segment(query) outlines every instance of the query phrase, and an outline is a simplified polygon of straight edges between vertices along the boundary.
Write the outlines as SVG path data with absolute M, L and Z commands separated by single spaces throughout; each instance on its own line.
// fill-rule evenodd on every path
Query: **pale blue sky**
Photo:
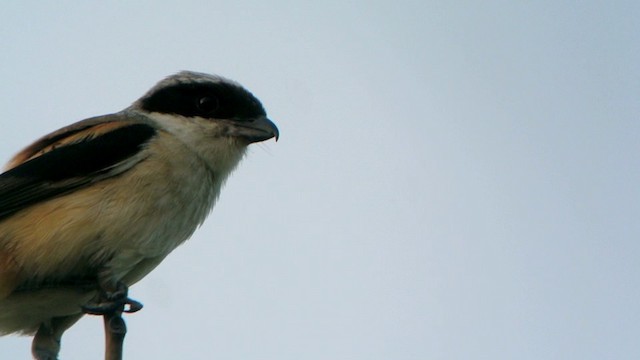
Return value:
M 5 160 L 37 137 L 82 118 L 118 111 L 131 103 L 162 77 L 184 69 L 220 74 L 238 80 L 258 96 L 281 131 L 281 141 L 256 145 L 229 181 L 211 217 L 196 235 L 130 292 L 146 305 L 142 312 L 127 317 L 126 359 L 392 359 L 640 359 L 640 221 L 640 100 L 640 6 L 637 1 L 587 2 L 442 1 L 350 2 L 291 2 L 141 1 L 127 5 L 32 1 L 6 3 L 0 13 L 0 128 L 0 158 Z M 62 358 L 66 360 L 102 358 L 102 320 L 86 317 L 64 336 Z M 29 338 L 1 337 L 0 358 L 29 359 Z

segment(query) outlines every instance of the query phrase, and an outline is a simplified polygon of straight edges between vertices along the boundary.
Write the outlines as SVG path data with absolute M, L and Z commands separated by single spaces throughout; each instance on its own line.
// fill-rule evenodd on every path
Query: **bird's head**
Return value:
M 250 92 L 236 82 L 219 76 L 189 71 L 182 71 L 159 82 L 125 111 L 137 113 L 144 116 L 162 128 L 176 136 L 198 153 L 209 163 L 213 161 L 219 162 L 224 158 L 228 158 L 230 164 L 241 158 L 247 145 L 272 138 L 279 139 L 279 131 L 275 124 L 267 117 L 266 112 L 260 101 Z
M 236 138 L 247 143 L 260 142 L 274 137 L 277 141 L 280 132 L 273 122 L 268 119 L 264 108 L 259 100 L 250 92 L 236 82 L 219 76 L 187 71 L 183 71 L 166 78 L 157 84 L 131 106 L 130 109 L 152 114 L 162 114 L 180 118 L 184 121 L 207 123 L 208 132 L 215 130 L 216 135 Z

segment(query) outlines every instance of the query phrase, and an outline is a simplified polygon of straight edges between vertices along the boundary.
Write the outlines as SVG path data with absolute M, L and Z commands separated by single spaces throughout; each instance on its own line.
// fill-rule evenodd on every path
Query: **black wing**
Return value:
M 136 163 L 142 160 L 141 150 L 156 133 L 156 129 L 146 124 L 118 122 L 107 123 L 101 122 L 97 123 L 89 122 L 84 125 L 61 131 L 41 140 L 28 148 L 30 158 L 0 175 L 0 220 L 36 203 L 44 201 L 95 182 L 120 174 L 129 169 Z M 32 154 L 43 152 L 34 158 Z

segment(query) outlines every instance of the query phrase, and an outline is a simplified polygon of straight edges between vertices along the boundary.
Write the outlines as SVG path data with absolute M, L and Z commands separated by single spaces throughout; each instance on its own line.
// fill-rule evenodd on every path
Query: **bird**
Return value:
M 188 239 L 205 220 L 213 207 L 227 178 L 245 155 L 250 144 L 280 137 L 278 127 L 268 118 L 262 103 L 239 83 L 221 76 L 182 70 L 163 79 L 137 100 L 120 112 L 82 120 L 46 135 L 22 150 L 9 161 L 0 177 L 0 335 L 14 334 L 34 335 L 31 350 L 35 359 L 57 359 L 63 333 L 86 314 L 102 314 L 116 307 L 126 306 L 127 311 L 137 311 L 142 305 L 128 297 L 128 288 L 148 274 L 173 250 Z

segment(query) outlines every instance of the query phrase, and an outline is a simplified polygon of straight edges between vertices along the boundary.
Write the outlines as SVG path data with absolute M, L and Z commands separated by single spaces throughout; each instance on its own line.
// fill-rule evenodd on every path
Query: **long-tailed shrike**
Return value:
M 189 238 L 210 212 L 225 180 L 242 158 L 248 145 L 279 136 L 278 129 L 268 118 L 259 100 L 237 83 L 221 77 L 193 72 L 181 72 L 163 80 L 129 107 L 118 113 L 87 119 L 56 131 L 38 140 L 15 156 L 0 176 L 0 335 L 12 333 L 35 334 L 32 350 L 37 359 L 56 359 L 62 334 L 86 312 L 100 312 L 105 295 L 123 294 L 122 290 L 140 280 L 153 269 L 175 248 Z M 130 307 L 137 307 L 139 303 L 125 298 Z

